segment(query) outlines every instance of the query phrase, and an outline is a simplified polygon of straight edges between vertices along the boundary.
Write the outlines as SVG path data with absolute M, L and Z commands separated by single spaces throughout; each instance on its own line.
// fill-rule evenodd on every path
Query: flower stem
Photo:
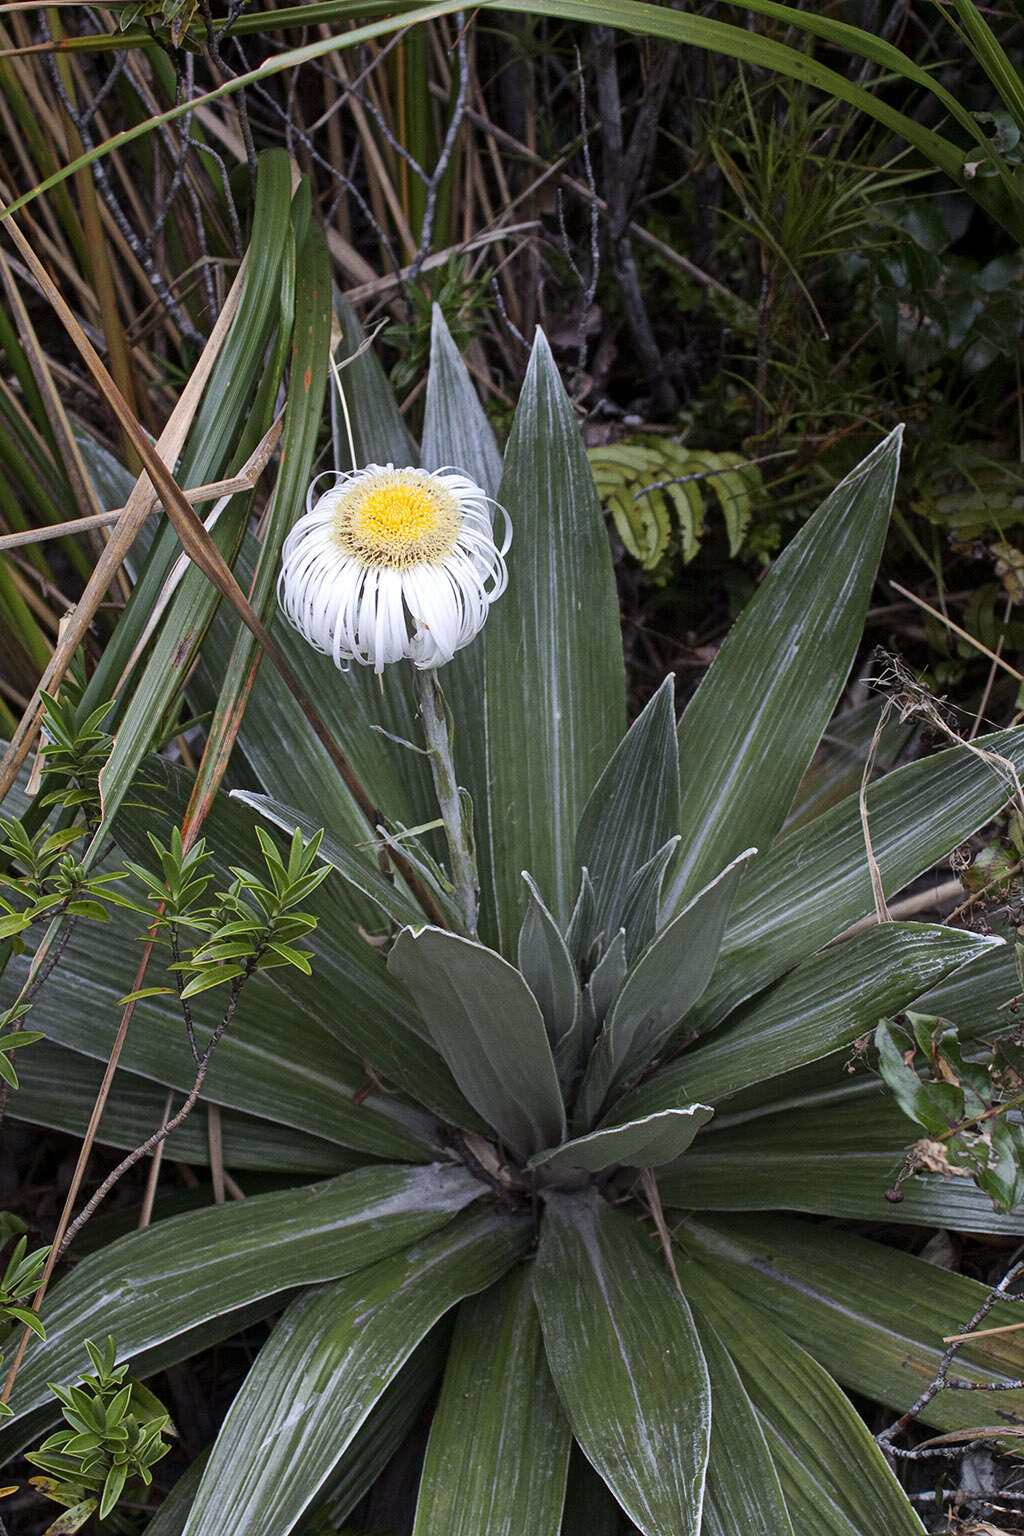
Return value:
M 421 713 L 437 798 L 448 841 L 450 868 L 456 900 L 466 935 L 476 939 L 479 887 L 471 834 L 456 779 L 452 755 L 445 698 L 434 669 L 414 669 Z

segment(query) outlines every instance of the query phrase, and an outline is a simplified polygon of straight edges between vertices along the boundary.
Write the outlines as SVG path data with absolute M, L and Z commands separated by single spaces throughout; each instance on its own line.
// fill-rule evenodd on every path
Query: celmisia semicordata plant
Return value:
M 466 476 L 451 469 L 433 473 L 417 468 L 370 464 L 361 469 L 334 475 L 331 487 L 318 495 L 315 481 L 307 496 L 307 510 L 285 540 L 278 598 L 287 618 L 309 643 L 340 667 L 353 660 L 382 671 L 385 665 L 407 657 L 421 670 L 444 665 L 476 636 L 486 621 L 489 606 L 507 587 L 505 557 L 511 538 L 510 524 L 503 511 L 504 533 L 500 546 L 495 540 L 490 497 Z
M 898 1108 L 850 1047 L 927 994 L 926 1013 L 953 1018 L 980 985 L 1001 1002 L 1019 990 L 1010 946 L 948 925 L 876 921 L 864 817 L 884 895 L 892 897 L 1000 812 L 1009 792 L 994 755 L 1024 772 L 1024 730 L 1007 730 L 897 768 L 817 813 L 801 784 L 856 657 L 897 483 L 898 431 L 853 466 L 777 559 L 678 719 L 671 674 L 628 728 L 619 605 L 607 532 L 574 413 L 543 335 L 536 340 L 503 461 L 466 368 L 436 310 L 419 470 L 400 410 L 372 353 L 349 360 L 358 471 L 336 476 L 287 538 L 280 604 L 310 645 L 284 637 L 298 677 L 323 697 L 339 744 L 368 789 L 368 814 L 325 765 L 318 737 L 267 668 L 258 673 L 237 735 L 246 788 L 217 798 L 206 821 L 213 861 L 230 876 L 244 862 L 256 815 L 277 835 L 326 827 L 318 854 L 332 869 L 309 898 L 309 974 L 290 964 L 256 977 L 209 1094 L 220 1107 L 225 1161 L 242 1183 L 268 1173 L 282 1186 L 156 1221 L 88 1254 L 48 1295 L 0 1432 L 0 1465 L 57 1416 L 48 1382 L 72 1380 L 95 1316 L 128 1361 L 174 1363 L 252 1318 L 276 1319 L 207 1456 L 174 1488 L 151 1530 L 190 1536 L 279 1536 L 348 1527 L 364 1494 L 432 1411 L 427 1451 L 407 1478 L 412 1536 L 923 1536 L 923 1521 L 892 1470 L 910 1416 L 939 1434 L 1024 1428 L 1022 1336 L 1004 1331 L 973 1339 L 956 1366 L 978 1391 L 923 1394 L 952 1335 L 987 1301 L 988 1287 L 915 1257 L 915 1239 L 875 1241 L 884 1224 L 1024 1236 L 1024 1212 L 999 1212 L 974 1184 L 924 1169 L 903 1180 L 901 1205 L 885 1199 L 910 1139 Z M 112 914 L 101 948 L 74 940 L 32 1008 L 46 1034 L 45 1083 L 86 1081 L 97 1069 L 96 1006 L 136 969 L 137 925 Z M 182 1073 L 178 995 L 140 997 L 128 1077 L 111 1109 L 144 1129 Z M 183 765 L 151 759 L 145 812 L 126 807 L 116 834 L 129 851 L 179 826 L 195 782 Z M 507 573 L 482 486 L 508 509 L 516 539 Z M 890 1410 L 894 1428 L 878 1445 L 845 1391 Z M 70 1095 L 33 1095 L 25 1085 L 18 1114 L 52 1123 Z M 171 1154 L 202 1164 L 207 1138 L 197 1134 Z M 227 666 L 228 648 L 211 632 L 209 660 Z M 979 1030 L 1006 1016 L 975 1003 Z M 217 1019 L 196 995 L 195 1029 Z M 411 746 L 421 719 L 429 751 Z

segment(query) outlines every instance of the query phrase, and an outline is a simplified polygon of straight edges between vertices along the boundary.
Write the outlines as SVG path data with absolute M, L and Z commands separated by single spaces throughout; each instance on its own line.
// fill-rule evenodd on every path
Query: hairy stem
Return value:
M 453 763 L 445 699 L 434 669 L 414 669 L 421 714 L 437 798 L 448 841 L 450 868 L 458 908 L 466 936 L 476 939 L 479 887 L 471 831 L 464 811 Z

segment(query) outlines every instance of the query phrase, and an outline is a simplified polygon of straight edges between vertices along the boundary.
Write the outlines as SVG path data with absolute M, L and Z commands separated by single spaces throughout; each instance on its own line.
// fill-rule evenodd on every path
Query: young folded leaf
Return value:
M 511 1148 L 523 1155 L 560 1142 L 565 1136 L 565 1114 L 552 1053 L 540 1008 L 520 972 L 494 952 L 477 943 L 439 929 L 427 927 L 417 932 L 406 928 L 399 936 L 388 958 L 389 970 L 408 987 L 452 1073 L 468 1100 Z
M 654 1059 L 664 1048 L 708 984 L 716 962 L 726 922 L 745 863 L 757 850 L 749 849 L 732 862 L 706 889 L 700 892 L 654 940 L 629 972 L 615 1001 L 589 1063 L 580 1096 L 579 1113 L 583 1120 L 593 1121 L 610 1092 Z
M 714 1112 L 706 1105 L 695 1104 L 684 1108 L 663 1111 L 640 1120 L 601 1129 L 566 1142 L 560 1147 L 537 1154 L 529 1161 L 529 1167 L 560 1173 L 569 1173 L 575 1170 L 597 1173 L 617 1165 L 636 1167 L 654 1167 L 671 1162 L 684 1153 L 702 1126 L 712 1118 Z
M 529 889 L 530 897 L 518 942 L 518 959 L 519 969 L 537 1001 L 543 1016 L 560 1081 L 564 1087 L 576 1069 L 582 1041 L 581 1027 L 582 1001 L 579 981 L 574 962 L 552 916 L 543 902 L 532 878 L 524 871 L 523 878 Z

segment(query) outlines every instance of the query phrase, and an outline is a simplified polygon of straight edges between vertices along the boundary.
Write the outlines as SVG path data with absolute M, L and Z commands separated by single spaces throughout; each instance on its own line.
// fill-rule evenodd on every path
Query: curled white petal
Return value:
M 432 472 L 371 464 L 358 471 L 320 475 L 309 488 L 306 511 L 285 539 L 277 598 L 285 616 L 310 644 L 342 669 L 353 660 L 381 672 L 386 664 L 408 656 L 420 668 L 442 666 L 481 631 L 491 603 L 504 592 L 508 580 L 505 559 L 512 537 L 509 515 L 470 479 L 453 468 Z M 500 544 L 494 533 L 500 513 Z

